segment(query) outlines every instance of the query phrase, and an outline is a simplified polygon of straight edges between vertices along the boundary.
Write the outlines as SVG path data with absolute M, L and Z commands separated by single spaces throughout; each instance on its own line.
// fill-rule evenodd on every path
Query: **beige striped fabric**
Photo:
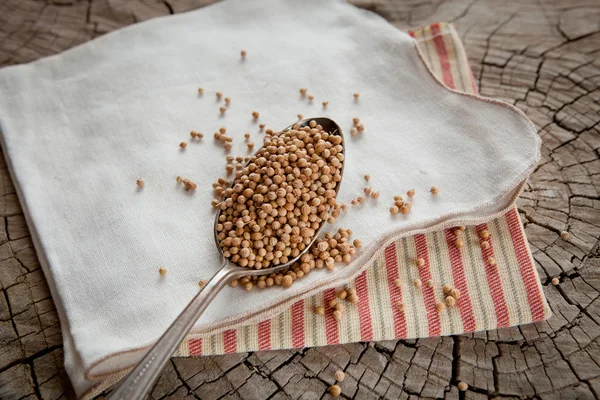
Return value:
M 358 304 L 346 303 L 342 321 L 338 323 L 327 305 L 325 315 L 318 315 L 313 311 L 316 306 L 327 304 L 336 297 L 336 289 L 329 289 L 315 296 L 300 300 L 276 317 L 261 322 L 207 336 L 189 334 L 175 356 L 211 355 L 262 350 L 298 348 L 343 343 L 425 337 L 455 334 L 513 326 L 547 319 L 551 313 L 543 293 L 517 210 L 513 208 L 502 217 L 477 226 L 470 226 L 460 235 L 465 244 L 461 249 L 456 246 L 457 234 L 454 229 L 450 229 L 404 238 L 381 250 L 375 262 L 344 289 L 354 288 L 359 298 Z M 460 40 L 452 24 L 436 23 L 411 32 L 431 70 L 448 86 L 465 92 L 476 93 L 477 89 Z M 440 312 L 435 308 L 437 303 L 444 300 L 443 284 L 448 284 L 461 291 L 457 304 Z M 418 268 L 413 261 L 421 257 L 426 263 Z M 484 240 L 482 232 L 487 231 L 490 236 Z M 398 278 L 403 283 L 399 286 L 395 283 Z

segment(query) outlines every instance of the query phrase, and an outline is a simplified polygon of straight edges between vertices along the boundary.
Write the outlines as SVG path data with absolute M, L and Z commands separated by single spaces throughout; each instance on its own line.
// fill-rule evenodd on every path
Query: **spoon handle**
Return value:
M 153 386 L 166 364 L 181 342 L 219 291 L 225 286 L 236 269 L 231 263 L 226 263 L 210 280 L 191 301 L 147 353 L 129 373 L 119 386 L 110 393 L 107 399 L 113 400 L 144 399 Z

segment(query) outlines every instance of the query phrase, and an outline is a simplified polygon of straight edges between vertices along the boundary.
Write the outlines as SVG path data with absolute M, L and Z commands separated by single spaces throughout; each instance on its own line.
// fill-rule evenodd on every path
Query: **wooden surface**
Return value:
M 336 364 L 344 367 L 348 376 L 343 385 L 343 396 L 365 399 L 418 397 L 483 399 L 487 397 L 552 399 L 567 398 L 592 398 L 600 396 L 600 274 L 600 199 L 598 191 L 600 186 L 600 3 L 596 0 L 581 1 L 493 0 L 418 1 L 355 0 L 355 4 L 380 14 L 402 30 L 438 21 L 454 22 L 463 39 L 481 94 L 502 99 L 522 109 L 536 125 L 543 139 L 543 158 L 518 204 L 554 316 L 545 323 L 463 336 L 336 346 L 296 351 L 279 351 L 172 360 L 152 394 L 152 398 L 257 398 L 320 398 L 332 382 Z M 0 229 L 0 398 L 54 399 L 75 397 L 64 371 L 60 324 L 3 158 L 0 165 L 0 215 L 4 229 Z M 23 63 L 54 54 L 118 28 L 157 16 L 180 12 L 203 6 L 212 1 L 100 0 L 77 1 L 3 0 L 0 4 L 0 66 Z M 460 396 L 455 385 L 463 380 L 472 388 Z M 571 233 L 568 242 L 558 238 L 563 229 Z M 560 286 L 550 285 L 551 277 L 561 277 Z

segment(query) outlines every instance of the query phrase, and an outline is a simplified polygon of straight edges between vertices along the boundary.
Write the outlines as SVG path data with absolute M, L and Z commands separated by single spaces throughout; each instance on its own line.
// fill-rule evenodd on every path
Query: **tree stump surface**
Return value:
M 342 397 L 365 399 L 378 398 L 446 398 L 483 399 L 487 397 L 552 399 L 571 398 L 596 398 L 600 396 L 600 242 L 600 159 L 600 4 L 595 0 L 552 1 L 526 0 L 473 0 L 431 1 L 353 0 L 356 5 L 378 13 L 403 31 L 438 21 L 454 22 L 462 38 L 481 94 L 506 101 L 522 109 L 535 124 L 543 140 L 542 160 L 517 204 L 554 317 L 547 321 L 534 325 L 450 337 L 353 344 L 299 350 L 260 352 L 209 357 L 172 359 L 152 393 L 152 398 L 250 399 L 323 398 L 337 368 L 346 370 Z M 75 398 L 63 366 L 63 351 L 59 321 L 4 159 L 0 156 L 0 215 L 3 227 L 0 231 L 0 399 L 44 399 Z M 5 0 L 0 3 L 0 66 L 29 62 L 70 48 L 118 28 L 154 17 L 186 11 L 214 2 L 209 0 L 134 0 L 123 2 L 112 0 Z M 469 391 L 459 393 L 456 386 L 461 380 L 469 384 Z M 559 237 L 563 230 L 571 234 L 566 242 Z M 552 277 L 560 277 L 560 286 L 551 285 Z

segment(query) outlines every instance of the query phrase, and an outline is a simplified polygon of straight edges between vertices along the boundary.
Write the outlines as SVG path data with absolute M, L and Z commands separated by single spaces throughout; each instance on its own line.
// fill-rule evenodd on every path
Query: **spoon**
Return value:
M 109 394 L 108 399 L 143 399 L 151 389 L 168 361 L 179 345 L 210 303 L 218 293 L 229 281 L 246 276 L 266 275 L 283 270 L 296 262 L 311 246 L 318 237 L 326 222 L 325 219 L 314 236 L 310 244 L 297 256 L 283 264 L 263 269 L 256 269 L 238 266 L 224 257 L 218 240 L 216 227 L 222 209 L 218 208 L 214 226 L 214 238 L 220 252 L 221 268 L 189 303 L 147 353 L 129 373 L 119 386 Z M 339 125 L 329 118 L 323 117 L 318 117 L 303 120 L 284 129 L 285 132 L 297 124 L 301 127 L 307 126 L 312 119 L 328 133 L 342 136 L 342 146 L 345 150 L 343 133 Z M 336 197 L 341 184 L 341 180 L 336 186 Z M 339 174 L 343 177 L 344 163 Z

